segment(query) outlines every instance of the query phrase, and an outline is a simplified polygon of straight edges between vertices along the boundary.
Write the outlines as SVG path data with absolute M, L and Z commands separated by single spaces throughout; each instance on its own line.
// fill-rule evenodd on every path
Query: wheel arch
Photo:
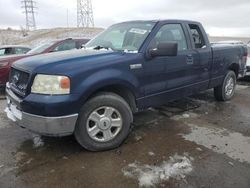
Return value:
M 127 83 L 121 82 L 118 83 L 106 84 L 93 88 L 91 88 L 85 92 L 84 93 L 81 98 L 81 105 L 82 105 L 88 100 L 93 97 L 102 92 L 108 92 L 116 94 L 123 98 L 129 105 L 130 106 L 133 113 L 136 112 L 137 112 L 137 107 L 136 98 L 138 97 L 138 93 L 135 87 L 134 86 Z
M 238 78 L 239 72 L 239 67 L 240 69 L 239 64 L 235 63 L 233 63 L 228 67 L 228 71 L 229 70 L 235 71 L 234 72 L 236 76 L 236 78 Z

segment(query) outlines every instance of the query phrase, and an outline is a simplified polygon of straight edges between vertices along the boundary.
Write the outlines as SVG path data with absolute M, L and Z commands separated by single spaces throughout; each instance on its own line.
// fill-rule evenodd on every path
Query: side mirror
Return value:
M 152 57 L 163 56 L 177 56 L 178 48 L 178 44 L 174 42 L 170 42 L 166 43 L 159 43 L 156 49 L 152 49 L 150 50 L 150 54 Z

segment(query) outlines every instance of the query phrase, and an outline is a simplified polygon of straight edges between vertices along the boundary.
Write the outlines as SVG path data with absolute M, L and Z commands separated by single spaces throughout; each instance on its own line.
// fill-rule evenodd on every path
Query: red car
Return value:
M 5 87 L 6 83 L 7 82 L 9 78 L 9 74 L 11 66 L 15 61 L 22 59 L 26 57 L 32 56 L 40 54 L 53 52 L 69 50 L 74 49 L 79 49 L 81 48 L 83 44 L 87 43 L 90 40 L 88 39 L 75 39 L 70 38 L 62 40 L 57 40 L 45 43 L 31 50 L 27 53 L 22 55 L 10 55 L 6 57 L 0 57 L 0 87 Z

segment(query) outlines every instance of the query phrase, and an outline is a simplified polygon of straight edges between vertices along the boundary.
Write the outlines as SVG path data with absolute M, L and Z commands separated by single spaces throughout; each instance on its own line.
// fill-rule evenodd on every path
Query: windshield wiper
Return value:
M 110 47 L 106 46 L 101 46 L 99 45 L 95 47 L 92 49 L 97 50 L 105 49 L 108 50 L 114 50 Z

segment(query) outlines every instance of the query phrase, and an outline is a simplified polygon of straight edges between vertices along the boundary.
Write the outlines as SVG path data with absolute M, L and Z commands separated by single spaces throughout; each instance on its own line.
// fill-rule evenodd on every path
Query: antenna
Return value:
M 34 8 L 35 9 L 37 8 L 34 6 L 36 3 L 35 1 L 31 0 L 23 0 L 22 2 L 21 0 L 22 6 L 23 9 L 24 7 L 24 12 L 26 16 L 26 30 L 36 30 L 36 24 L 34 12 Z
M 77 0 L 77 27 L 94 27 L 94 20 L 93 15 L 92 4 L 91 0 Z

